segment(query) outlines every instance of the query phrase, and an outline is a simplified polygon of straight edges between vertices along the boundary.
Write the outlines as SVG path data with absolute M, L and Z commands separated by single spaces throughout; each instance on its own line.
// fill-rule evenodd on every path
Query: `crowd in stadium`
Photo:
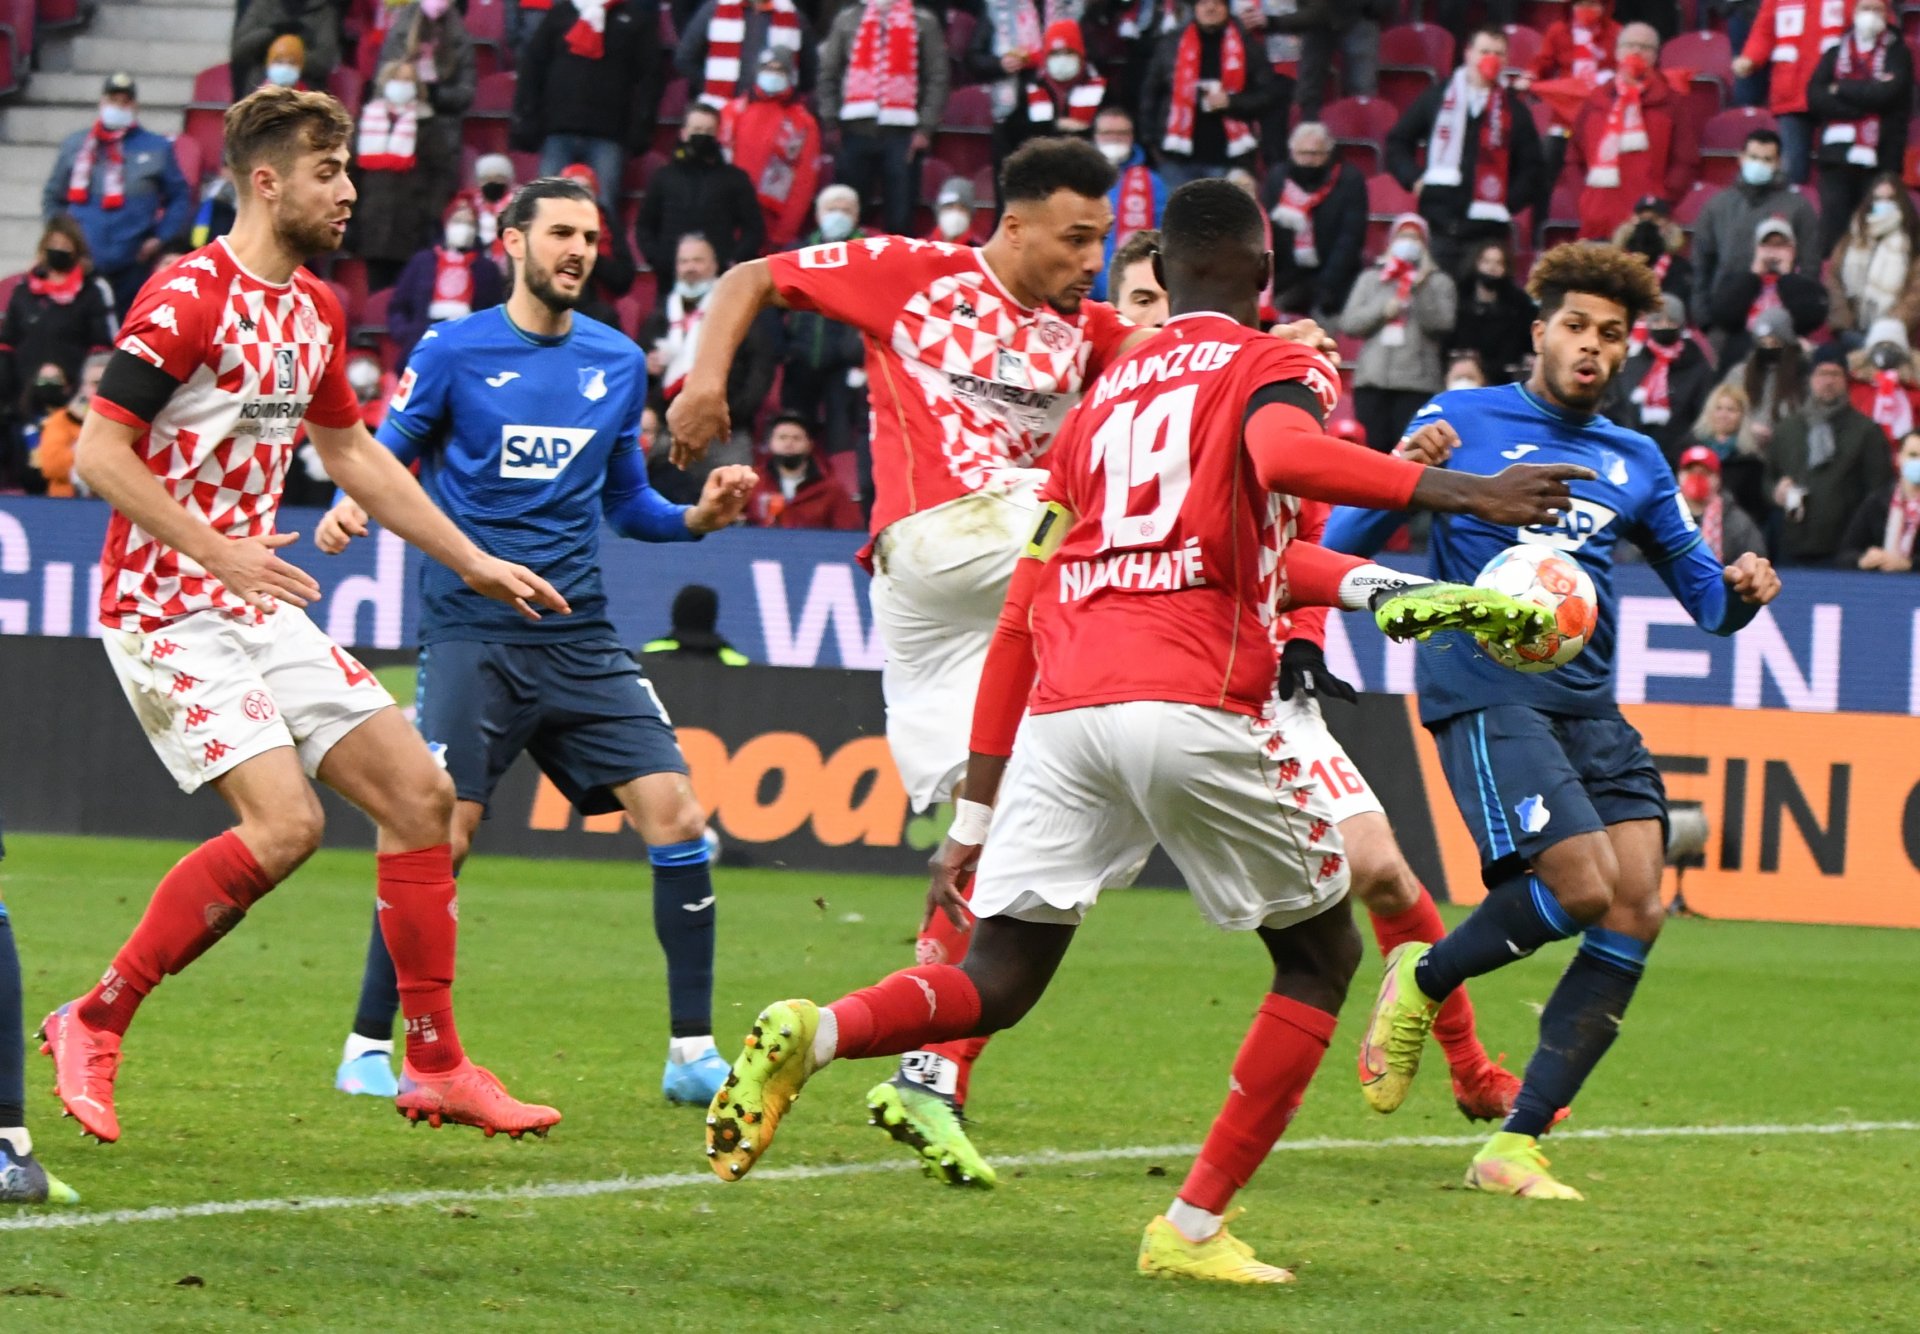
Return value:
M 1743 0 L 1723 10 L 1669 0 L 1441 2 L 1424 23 L 1394 0 L 1195 1 L 855 0 L 836 9 L 813 0 L 550 0 L 462 9 L 448 0 L 250 0 L 235 23 L 230 64 L 202 72 L 183 133 L 170 143 L 140 127 L 137 80 L 109 78 L 93 125 L 74 127 L 46 184 L 36 265 L 10 281 L 0 339 L 0 488 L 84 496 L 71 453 L 116 320 L 151 269 L 231 226 L 233 189 L 217 172 L 221 112 L 233 94 L 267 83 L 332 90 L 357 118 L 355 218 L 344 255 L 323 266 L 356 328 L 351 380 L 374 421 L 426 327 L 504 299 L 497 221 L 514 185 L 540 174 L 576 175 L 601 199 L 604 219 L 589 311 L 648 349 L 655 485 L 690 500 L 701 482 L 668 464 L 663 409 L 696 356 L 704 298 L 729 265 L 778 250 L 889 233 L 977 244 L 994 226 L 996 163 L 1036 134 L 1088 137 L 1119 167 L 1112 246 L 1154 225 L 1169 190 L 1197 176 L 1234 179 L 1267 211 L 1275 256 L 1272 315 L 1314 316 L 1341 339 L 1344 434 L 1388 449 L 1421 403 L 1441 389 L 1514 380 L 1527 371 L 1533 308 L 1522 287 L 1535 252 L 1562 239 L 1615 239 L 1658 271 L 1668 299 L 1642 326 L 1608 414 L 1659 441 L 1710 541 L 1799 564 L 1906 572 L 1920 527 L 1920 363 L 1912 344 L 1920 312 L 1920 147 L 1909 157 L 1913 53 L 1887 0 Z M 702 466 L 755 462 L 764 476 L 747 521 L 768 526 L 860 528 L 869 483 L 861 339 L 815 314 L 767 312 L 736 357 L 729 392 L 736 437 Z M 289 482 L 290 502 L 326 503 L 333 489 L 309 447 Z

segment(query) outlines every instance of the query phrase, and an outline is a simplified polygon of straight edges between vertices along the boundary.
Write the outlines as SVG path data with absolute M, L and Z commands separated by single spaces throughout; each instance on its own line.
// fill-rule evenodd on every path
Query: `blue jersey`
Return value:
M 689 540 L 682 507 L 668 503 L 648 485 L 637 433 L 647 391 L 644 356 L 630 338 L 577 312 L 566 335 L 543 338 L 517 328 L 501 306 L 433 326 L 415 348 L 377 437 L 403 461 L 420 460 L 420 482 L 439 507 L 483 550 L 539 572 L 569 601 L 571 616 L 542 611 L 542 620 L 530 623 L 509 605 L 481 596 L 436 561 L 422 569 L 421 641 L 537 642 L 613 637 L 597 558 L 603 515 L 621 534 L 653 540 Z
M 1501 666 L 1464 633 L 1438 634 L 1418 647 L 1416 678 L 1423 723 L 1497 705 L 1522 704 L 1552 713 L 1591 717 L 1617 715 L 1612 677 L 1618 606 L 1611 578 L 1616 544 L 1630 539 L 1697 623 L 1713 634 L 1731 634 L 1752 619 L 1758 607 L 1728 597 L 1721 563 L 1706 546 L 1679 492 L 1672 471 L 1654 441 L 1600 417 L 1573 417 L 1554 408 L 1518 385 L 1440 393 L 1418 412 L 1408 430 L 1445 420 L 1461 439 L 1446 467 L 1489 476 L 1516 462 L 1580 464 L 1597 472 L 1597 480 L 1572 482 L 1573 506 L 1557 524 L 1517 529 L 1466 515 L 1435 515 L 1430 545 L 1431 575 L 1443 581 L 1471 584 L 1494 555 L 1519 542 L 1549 546 L 1576 559 L 1593 580 L 1598 598 L 1598 625 L 1585 651 L 1551 673 L 1522 674 Z M 1372 554 L 1384 544 L 1407 516 L 1341 507 L 1329 519 L 1323 544 L 1353 554 Z

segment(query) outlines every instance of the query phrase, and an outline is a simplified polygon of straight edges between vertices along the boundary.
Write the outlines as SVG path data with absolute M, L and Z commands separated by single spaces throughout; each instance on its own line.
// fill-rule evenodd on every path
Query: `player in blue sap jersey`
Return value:
M 1437 1005 L 1463 982 L 1578 932 L 1583 942 L 1541 1015 L 1541 1036 L 1512 1113 L 1467 1169 L 1467 1185 L 1493 1193 L 1569 1200 L 1582 1196 L 1550 1175 L 1537 1143 L 1611 1044 L 1664 918 L 1660 892 L 1667 805 L 1661 780 L 1648 751 L 1615 704 L 1612 675 L 1617 605 L 1610 580 L 1615 544 L 1630 537 L 1702 629 L 1728 635 L 1745 625 L 1780 589 L 1769 561 L 1749 553 L 1724 568 L 1704 544 L 1656 444 L 1595 414 L 1624 359 L 1631 325 L 1658 301 L 1657 283 L 1642 261 L 1612 246 L 1562 245 L 1541 258 L 1528 286 L 1541 308 L 1532 330 L 1537 363 L 1526 384 L 1442 393 L 1416 415 L 1411 431 L 1452 440 L 1451 468 L 1490 474 L 1514 460 L 1585 463 L 1599 478 L 1573 482 L 1574 507 L 1557 526 L 1513 529 L 1462 516 L 1437 516 L 1431 542 L 1433 576 L 1470 583 L 1493 555 L 1518 542 L 1547 545 L 1576 558 L 1596 583 L 1599 624 L 1584 654 L 1550 674 L 1521 674 L 1505 669 L 1461 634 L 1439 634 L 1419 649 L 1416 671 L 1422 721 L 1434 735 L 1454 797 L 1480 848 L 1488 897 L 1438 945 L 1409 944 L 1391 954 L 1359 1055 L 1363 1091 L 1377 1111 L 1396 1109 L 1415 1073 Z M 1324 544 L 1350 553 L 1376 551 L 1405 516 L 1342 509 L 1329 521 Z
M 24 1062 L 25 1056 L 21 970 L 6 904 L 0 900 L 0 1204 L 78 1203 L 78 1193 L 47 1171 L 34 1156 L 32 1139 L 26 1127 Z M 0 862 L 5 860 L 4 838 L 0 835 Z
M 422 485 L 463 530 L 543 573 L 569 600 L 573 613 L 532 622 L 497 612 L 450 571 L 432 562 L 423 567 L 417 723 L 428 741 L 442 749 L 458 795 L 450 841 L 458 867 L 505 769 L 525 750 L 585 815 L 623 810 L 648 846 L 653 871 L 655 928 L 667 957 L 672 1036 L 662 1089 L 674 1101 L 705 1103 L 729 1072 L 711 1039 L 714 905 L 704 818 L 666 712 L 608 619 L 598 560 L 602 519 L 622 536 L 655 543 L 692 540 L 738 520 L 756 478 L 750 467 L 718 467 L 694 507 L 671 504 L 650 487 L 637 436 L 647 391 L 644 355 L 623 333 L 574 312 L 592 272 L 600 223 L 593 195 L 574 181 L 546 178 L 523 187 L 501 218 L 501 232 L 515 275 L 506 304 L 437 326 L 417 345 L 377 437 L 405 461 L 420 460 Z M 392 1095 L 391 1034 L 397 999 L 392 966 L 377 930 L 370 940 L 361 1000 L 335 1084 L 348 1093 Z M 364 513 L 347 501 L 330 512 L 316 535 L 324 551 L 335 552 L 366 531 Z

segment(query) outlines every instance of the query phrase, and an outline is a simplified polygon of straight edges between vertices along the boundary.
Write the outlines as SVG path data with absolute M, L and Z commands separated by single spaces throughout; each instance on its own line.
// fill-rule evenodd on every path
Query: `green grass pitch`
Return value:
M 484 840 L 463 881 L 459 1001 L 465 1041 L 522 1096 L 556 1103 L 567 1119 L 545 1143 L 408 1127 L 384 1102 L 335 1095 L 330 1078 L 353 1006 L 372 893 L 370 855 L 323 853 L 196 968 L 162 987 L 131 1032 L 120 1085 L 121 1144 L 95 1147 L 57 1117 L 47 1059 L 30 1054 L 31 1115 L 43 1158 L 85 1195 L 84 1212 L 334 1196 L 333 1207 L 0 1231 L 0 1330 L 419 1329 L 1434 1330 L 1846 1330 L 1919 1326 L 1920 1133 L 1908 1130 L 1568 1139 L 1550 1146 L 1556 1169 L 1590 1196 L 1584 1206 L 1494 1200 L 1458 1189 L 1466 1144 L 1375 1146 L 1384 1137 L 1465 1136 L 1436 1050 L 1408 1105 L 1391 1119 L 1371 1116 L 1354 1088 L 1353 1047 L 1379 964 L 1364 966 L 1328 1060 L 1287 1140 L 1246 1193 L 1238 1234 L 1301 1277 L 1292 1289 L 1223 1289 L 1141 1280 L 1132 1270 L 1140 1228 L 1167 1203 L 1223 1094 L 1227 1068 L 1266 980 L 1263 950 L 1202 925 L 1183 895 L 1146 891 L 1110 894 L 1037 1011 L 980 1063 L 972 1105 L 978 1143 L 995 1159 L 1025 1157 L 994 1194 L 954 1192 L 900 1170 L 898 1149 L 863 1123 L 861 1096 L 886 1063 L 837 1065 L 800 1102 L 759 1174 L 736 1186 L 705 1180 L 700 1111 L 663 1104 L 664 989 L 644 862 L 536 863 L 485 856 Z M 1920 1076 L 1912 1049 L 1920 1006 L 1920 933 L 1678 921 L 1667 931 L 1623 1033 L 1568 1130 L 1915 1122 Z M 828 999 L 907 962 L 922 890 L 910 881 L 722 870 L 718 1021 L 728 1055 L 760 1003 L 792 993 Z M 1 870 L 24 956 L 30 1020 L 81 991 L 109 958 L 180 846 L 18 835 Z M 1563 945 L 1472 986 L 1488 1046 L 1524 1062 L 1541 1005 L 1567 955 Z M 361 1197 L 524 1188 L 666 1175 L 651 1186 L 556 1198 L 507 1193 L 410 1205 Z M 857 1168 L 781 1179 L 772 1168 Z

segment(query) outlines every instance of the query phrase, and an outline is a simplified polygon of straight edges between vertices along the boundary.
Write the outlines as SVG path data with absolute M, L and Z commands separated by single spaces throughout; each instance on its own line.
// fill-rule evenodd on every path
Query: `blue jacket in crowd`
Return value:
M 136 264 L 139 247 L 150 237 L 168 239 L 184 234 L 193 218 L 196 201 L 166 137 L 134 125 L 123 139 L 124 205 L 111 211 L 102 206 L 108 155 L 97 152 L 87 201 L 75 204 L 68 201 L 69 179 L 76 159 L 93 128 L 91 124 L 66 138 L 42 193 L 42 221 L 64 212 L 73 215 L 87 237 L 95 269 L 109 276 Z

